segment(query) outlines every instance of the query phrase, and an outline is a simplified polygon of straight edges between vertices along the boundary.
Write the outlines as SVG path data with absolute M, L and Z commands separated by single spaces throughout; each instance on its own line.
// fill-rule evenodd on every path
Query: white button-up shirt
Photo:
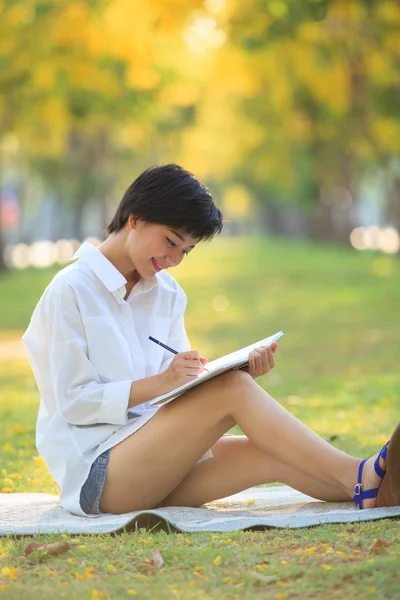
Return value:
M 130 390 L 132 381 L 160 373 L 168 367 L 175 355 L 147 339 L 152 335 L 178 351 L 190 350 L 190 346 L 185 330 L 183 317 L 186 304 L 186 295 L 176 281 L 166 272 L 159 272 L 150 280 L 139 279 L 125 302 L 127 280 L 98 249 L 86 242 L 80 248 L 74 257 L 78 260 L 60 271 L 45 290 L 34 311 L 29 326 L 22 339 L 40 392 L 40 404 L 36 429 L 36 445 L 50 472 L 60 487 L 60 505 L 76 515 L 96 517 L 83 512 L 79 500 L 81 488 L 87 478 L 93 461 L 102 453 L 130 435 L 147 422 L 159 409 L 146 402 L 128 409 Z

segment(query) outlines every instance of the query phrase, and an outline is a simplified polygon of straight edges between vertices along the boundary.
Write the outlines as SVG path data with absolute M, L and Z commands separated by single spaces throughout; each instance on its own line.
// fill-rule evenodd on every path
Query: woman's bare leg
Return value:
M 268 455 L 252 443 L 246 436 L 230 435 L 224 435 L 211 448 L 214 458 L 202 461 L 194 466 L 182 481 L 162 502 L 162 506 L 199 506 L 216 499 L 223 498 L 254 486 L 267 483 L 278 482 L 286 484 L 312 497 L 327 501 L 349 501 L 349 497 L 341 488 L 324 483 Z
M 102 511 L 117 513 L 152 507 L 165 498 L 178 486 L 204 453 L 216 443 L 218 439 L 236 423 L 240 425 L 246 436 L 263 452 L 272 458 L 329 486 L 338 487 L 349 498 L 353 491 L 360 459 L 349 456 L 330 445 L 291 414 L 265 392 L 248 374 L 238 371 L 231 371 L 199 386 L 160 409 L 150 421 L 131 436 L 112 448 L 100 507 Z M 364 481 L 366 485 L 371 474 L 372 464 L 369 460 L 366 464 Z

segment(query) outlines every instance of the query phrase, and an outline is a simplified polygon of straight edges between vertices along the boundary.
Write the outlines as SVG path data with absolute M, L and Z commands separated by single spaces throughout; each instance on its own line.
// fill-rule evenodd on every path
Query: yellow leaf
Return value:
M 213 561 L 213 564 L 218 566 L 219 565 L 221 564 L 222 560 L 221 556 L 217 556 Z
M 9 567 L 5 567 L 1 569 L 0 574 L 7 577 L 11 580 L 13 581 L 17 580 L 18 576 L 18 569 L 14 567 L 10 568 Z
M 27 430 L 18 424 L 14 426 L 13 431 L 14 434 L 23 433 L 27 432 L 25 431 Z

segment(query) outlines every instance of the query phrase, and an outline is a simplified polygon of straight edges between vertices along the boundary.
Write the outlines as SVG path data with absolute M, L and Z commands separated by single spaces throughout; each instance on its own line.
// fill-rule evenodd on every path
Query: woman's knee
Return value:
M 174 402 L 169 403 L 162 407 L 161 410 L 170 411 L 179 406 L 184 407 L 190 407 L 191 410 L 204 412 L 205 406 L 207 404 L 207 414 L 214 414 L 221 418 L 233 417 L 235 411 L 236 403 L 244 398 L 248 392 L 251 386 L 255 384 L 253 378 L 246 372 L 238 370 L 231 370 L 206 382 L 183 395 Z M 233 422 L 230 426 L 231 428 L 237 423 Z
M 239 370 L 231 370 L 210 381 L 209 383 L 213 384 L 213 395 L 218 396 L 218 403 L 220 406 L 225 405 L 228 413 L 232 415 L 236 404 L 236 402 L 242 402 L 255 383 L 253 378 L 246 372 Z
M 241 369 L 231 369 L 223 374 L 216 379 L 219 379 L 221 384 L 227 389 L 231 389 L 236 391 L 254 385 L 254 380 L 248 372 Z

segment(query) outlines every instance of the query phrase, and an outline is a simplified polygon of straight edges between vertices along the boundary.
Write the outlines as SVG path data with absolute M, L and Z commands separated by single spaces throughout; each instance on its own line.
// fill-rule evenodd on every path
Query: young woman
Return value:
M 149 168 L 135 180 L 127 190 L 108 229 L 108 238 L 96 248 L 85 242 L 75 255 L 76 261 L 58 273 L 42 295 L 23 339 L 41 395 L 36 438 L 37 448 L 61 490 L 60 505 L 79 516 L 95 517 L 103 513 L 121 513 L 170 505 L 197 506 L 260 484 L 279 481 L 320 500 L 339 501 L 353 499 L 360 509 L 400 504 L 400 425 L 377 456 L 363 461 L 331 446 L 283 408 L 253 380 L 273 369 L 276 344 L 250 352 L 248 370 L 230 371 L 191 390 L 161 408 L 149 406 L 149 401 L 198 376 L 208 360 L 190 347 L 184 328 L 185 293 L 166 270 L 179 264 L 200 242 L 222 231 L 222 217 L 209 192 L 191 173 L 174 164 Z M 176 356 L 149 340 L 151 335 L 179 351 Z M 238 423 L 245 436 L 223 435 Z

